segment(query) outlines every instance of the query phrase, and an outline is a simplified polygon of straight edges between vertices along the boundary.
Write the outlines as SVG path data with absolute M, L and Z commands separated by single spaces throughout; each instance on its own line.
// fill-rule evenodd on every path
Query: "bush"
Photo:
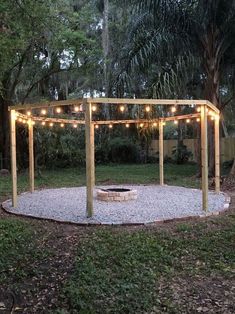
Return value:
M 186 145 L 183 144 L 183 141 L 180 141 L 177 146 L 173 148 L 172 152 L 173 160 L 178 164 L 183 164 L 188 162 L 190 158 L 192 158 L 193 155 L 191 151 L 188 150 Z
M 136 162 L 138 157 L 138 146 L 129 139 L 127 138 L 116 137 L 116 138 L 110 140 L 109 145 L 109 153 L 108 158 L 109 156 L 109 161 L 117 163 L 126 162 Z

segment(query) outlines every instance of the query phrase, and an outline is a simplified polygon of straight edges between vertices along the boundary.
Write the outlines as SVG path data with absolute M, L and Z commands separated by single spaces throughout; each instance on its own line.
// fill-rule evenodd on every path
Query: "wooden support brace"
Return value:
M 208 148 L 207 127 L 207 107 L 208 106 L 205 105 L 201 106 L 201 157 L 202 177 L 202 206 L 203 210 L 207 211 L 208 209 Z
M 10 112 L 10 116 L 11 136 L 11 164 L 12 184 L 12 205 L 13 207 L 17 207 L 17 171 L 16 152 L 16 114 L 15 110 L 11 110 Z
M 92 217 L 93 213 L 93 190 L 95 178 L 94 177 L 94 125 L 92 122 L 92 107 L 91 103 L 86 103 L 85 106 L 86 106 L 85 117 L 85 124 L 86 146 L 86 177 L 87 199 L 87 203 L 86 207 L 87 217 Z
M 33 124 L 31 119 L 29 119 L 28 123 L 28 127 L 29 145 L 29 175 L 30 191 L 31 193 L 34 192 L 34 149 L 33 132 Z
M 159 121 L 159 167 L 160 185 L 163 186 L 164 184 L 164 149 L 163 132 L 163 121 Z
M 215 146 L 215 189 L 216 193 L 219 193 L 220 191 L 220 126 L 219 115 L 216 115 L 214 125 Z

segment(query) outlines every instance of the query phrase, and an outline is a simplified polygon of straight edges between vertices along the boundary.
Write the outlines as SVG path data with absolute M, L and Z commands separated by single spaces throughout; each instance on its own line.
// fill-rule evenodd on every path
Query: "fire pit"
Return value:
M 124 188 L 110 188 L 106 189 L 99 189 L 97 192 L 97 199 L 101 201 L 111 202 L 115 201 L 119 202 L 124 201 L 128 201 L 137 199 L 137 190 L 135 190 Z

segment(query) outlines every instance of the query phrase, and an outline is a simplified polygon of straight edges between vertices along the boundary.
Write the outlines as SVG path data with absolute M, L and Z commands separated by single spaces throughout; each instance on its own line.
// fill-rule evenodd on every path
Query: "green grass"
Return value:
M 128 165 L 117 165 L 96 166 L 96 184 L 111 183 L 122 183 L 145 184 L 157 184 L 159 181 L 159 172 L 158 165 L 152 164 L 140 164 L 136 165 L 132 164 Z M 74 168 L 70 169 L 64 168 L 66 169 L 44 170 L 41 176 L 36 176 L 35 184 L 37 188 L 62 187 L 79 186 L 85 185 L 85 168 Z M 179 185 L 193 187 L 199 187 L 199 180 L 193 179 L 192 181 L 192 176 L 195 176 L 198 168 L 194 165 L 181 165 L 165 164 L 165 182 L 170 185 Z M 0 177 L 0 199 L 9 195 L 11 188 L 11 177 Z M 20 192 L 27 191 L 28 187 L 28 177 L 27 173 L 18 175 L 18 188 Z
M 1 219 L 0 222 L 0 284 L 10 280 L 12 277 L 16 281 L 28 277 L 33 276 L 36 270 L 32 267 L 32 263 L 36 260 L 40 259 L 45 254 L 38 250 L 34 233 L 33 229 L 28 224 L 18 220 L 14 219 Z
M 152 230 L 135 232 L 130 233 L 126 232 L 98 231 L 81 244 L 78 250 L 75 270 L 65 289 L 65 294 L 69 304 L 70 312 L 79 313 L 151 313 L 154 307 L 157 313 L 165 312 L 170 313 L 181 313 L 176 303 L 173 302 L 170 295 L 166 298 L 166 290 L 163 300 L 159 296 L 159 285 L 162 280 L 166 283 L 176 276 L 190 278 L 194 276 L 202 276 L 221 275 L 225 277 L 232 278 L 235 262 L 235 217 L 233 216 L 224 229 L 213 231 L 208 230 L 206 224 L 200 224 L 194 228 L 187 224 L 179 225 L 175 233 L 167 232 L 157 232 Z

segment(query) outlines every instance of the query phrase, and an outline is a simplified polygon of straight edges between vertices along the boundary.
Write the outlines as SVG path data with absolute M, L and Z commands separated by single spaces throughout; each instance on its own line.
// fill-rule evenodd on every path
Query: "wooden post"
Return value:
M 11 164 L 12 184 L 12 205 L 13 207 L 17 207 L 17 171 L 16 152 L 16 114 L 15 110 L 11 110 L 10 112 L 10 116 L 11 136 Z
M 86 178 L 87 200 L 87 206 L 86 204 L 87 217 L 92 217 L 93 213 L 93 198 L 94 176 L 94 125 L 92 122 L 92 104 L 90 103 L 85 103 L 86 108 L 85 113 L 85 125 L 86 147 Z
M 163 133 L 163 121 L 160 120 L 159 123 L 159 167 L 160 185 L 163 186 L 164 184 L 164 150 Z
M 31 119 L 29 119 L 28 123 L 28 127 L 29 145 L 29 178 L 30 188 L 30 192 L 34 192 L 34 155 L 33 132 L 33 124 Z
M 201 106 L 201 157 L 202 177 L 202 206 L 203 210 L 207 211 L 208 209 L 208 148 L 207 127 L 207 107 L 208 106 L 205 105 Z
M 219 193 L 220 191 L 220 126 L 219 115 L 216 115 L 214 123 L 214 127 L 215 145 L 215 189 L 216 193 Z

